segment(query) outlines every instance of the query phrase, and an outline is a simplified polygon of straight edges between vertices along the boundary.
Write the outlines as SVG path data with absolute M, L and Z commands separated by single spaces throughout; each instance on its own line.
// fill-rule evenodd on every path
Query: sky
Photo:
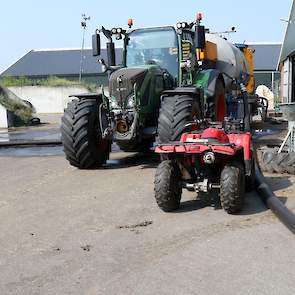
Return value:
M 0 20 L 0 73 L 32 49 L 55 48 L 81 48 L 82 34 L 80 23 L 82 13 L 91 16 L 86 32 L 85 47 L 91 47 L 91 36 L 95 29 L 103 25 L 107 28 L 118 27 L 126 27 L 128 18 L 134 18 L 134 28 L 167 25 L 173 25 L 180 21 L 193 21 L 197 12 L 204 12 L 204 24 L 212 31 L 223 31 L 233 26 L 237 27 L 237 33 L 231 35 L 232 41 L 239 42 L 249 41 L 264 42 L 279 42 L 283 40 L 285 30 L 287 23 L 280 21 L 280 18 L 288 18 L 292 0 L 179 0 L 147 0 L 143 1 L 137 0 L 108 0 L 104 1 L 98 0 L 0 0 L 1 15 Z

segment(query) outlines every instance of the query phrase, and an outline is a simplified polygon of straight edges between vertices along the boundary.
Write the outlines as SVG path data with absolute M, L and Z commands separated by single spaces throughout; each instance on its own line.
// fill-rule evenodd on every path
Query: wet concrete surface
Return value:
M 46 124 L 32 127 L 13 128 L 7 129 L 0 129 L 0 157 L 7 156 L 14 157 L 12 156 L 21 157 L 49 156 L 57 156 L 64 155 L 63 150 L 61 143 L 61 136 L 60 129 L 58 124 Z M 116 153 L 120 151 L 119 147 L 115 143 L 112 146 L 112 153 Z M 36 145 L 42 143 L 44 144 L 41 147 Z M 20 144 L 25 143 L 25 146 Z M 109 164 L 112 165 L 112 162 Z
M 110 159 L 102 169 L 92 170 L 79 170 L 69 165 L 62 152 L 62 146 L 0 148 L 0 195 L 0 294 L 80 294 L 136 294 L 140 295 L 159 294 L 225 294 L 232 295 L 241 294 L 294 295 L 295 289 L 291 283 L 295 276 L 294 237 L 263 204 L 255 192 L 247 194 L 245 206 L 240 215 L 228 215 L 222 210 L 216 210 L 202 200 L 196 200 L 195 194 L 184 191 L 180 210 L 169 214 L 164 213 L 157 207 L 153 194 L 155 169 L 158 163 L 158 156 L 133 153 L 122 153 L 114 144 Z M 295 176 L 267 175 L 267 179 L 279 196 L 291 209 L 295 210 Z M 59 136 L 58 127 L 45 127 L 14 131 L 12 135 L 20 140 Z
M 57 146 L 41 146 L 43 147 L 36 146 L 16 147 L 14 147 L 0 148 L 0 157 L 33 157 L 40 156 L 38 157 L 49 156 L 53 156 L 64 155 L 63 149 L 61 145 Z
M 54 125 L 54 126 L 41 125 L 37 127 L 27 127 L 19 128 L 1 129 L 0 132 L 0 145 L 4 142 L 13 142 L 30 141 L 34 142 L 35 141 L 52 141 L 52 140 L 56 141 L 60 140 L 61 136 L 59 126 Z

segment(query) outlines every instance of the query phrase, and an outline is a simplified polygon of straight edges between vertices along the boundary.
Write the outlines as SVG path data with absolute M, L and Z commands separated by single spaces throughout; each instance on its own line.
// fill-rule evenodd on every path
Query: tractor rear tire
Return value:
M 172 141 L 179 141 L 186 128 L 185 125 L 195 119 L 200 119 L 200 114 L 201 114 L 199 102 L 195 99 L 187 95 L 174 95 L 172 96 L 165 96 L 162 101 L 159 115 L 158 124 L 158 130 L 157 143 L 168 143 Z
M 208 113 L 206 117 L 210 118 L 215 122 L 223 121 L 227 111 L 226 109 L 225 90 L 224 84 L 222 80 L 220 79 L 219 78 L 216 82 L 214 96 L 208 98 Z
M 100 167 L 106 162 L 109 157 L 111 142 L 110 140 L 103 139 L 100 131 L 98 115 L 99 111 L 99 103 L 93 99 L 81 99 L 77 100 L 74 100 L 69 103 L 62 118 L 61 131 L 62 136 L 61 139 L 67 159 L 71 165 L 83 169 L 90 169 Z
M 180 207 L 180 204 L 182 192 L 181 175 L 178 167 L 175 162 L 169 160 L 165 160 L 160 163 L 156 171 L 154 184 L 155 198 L 158 205 L 164 212 L 170 212 L 176 210 Z
M 284 152 L 278 153 L 278 149 L 268 149 L 260 151 L 259 150 L 260 156 L 259 163 L 260 167 L 263 172 L 274 173 L 284 174 L 285 173 L 295 175 L 295 152 Z
M 246 192 L 250 192 L 254 190 L 255 188 L 255 162 L 253 153 L 251 151 L 251 174 L 245 178 L 246 182 L 246 189 L 245 187 Z
M 244 168 L 242 164 L 238 162 L 233 162 L 226 165 L 223 169 L 221 174 L 220 185 L 220 196 L 221 204 L 223 208 L 227 213 L 232 214 L 238 213 L 242 209 L 244 201 L 245 189 L 245 181 Z

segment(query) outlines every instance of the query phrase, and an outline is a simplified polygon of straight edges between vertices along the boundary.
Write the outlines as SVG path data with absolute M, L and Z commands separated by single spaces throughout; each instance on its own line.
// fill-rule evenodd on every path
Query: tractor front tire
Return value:
M 226 212 L 230 214 L 234 214 L 240 212 L 242 209 L 244 201 L 245 189 L 245 181 L 244 168 L 242 164 L 238 162 L 234 162 L 226 165 L 223 169 L 221 174 L 220 185 L 220 196 L 221 204 L 223 208 Z
M 156 171 L 154 184 L 155 198 L 158 205 L 164 212 L 170 212 L 178 209 L 180 206 L 182 191 L 181 177 L 179 169 L 177 165 L 173 161 L 169 160 L 165 160 L 160 163 Z
M 185 130 L 186 129 L 185 125 L 195 119 L 200 119 L 200 107 L 199 102 L 195 99 L 187 95 L 175 95 L 171 96 L 165 96 L 162 101 L 158 121 L 158 132 L 157 143 L 168 143 L 172 141 L 178 141 Z
M 84 99 L 74 100 L 69 103 L 62 118 L 61 131 L 62 137 L 61 137 L 66 157 L 70 164 L 81 169 L 90 169 L 99 167 L 106 163 L 110 153 L 111 141 L 102 138 L 101 132 L 99 126 L 99 108 L 100 104 L 94 99 L 88 99 Z

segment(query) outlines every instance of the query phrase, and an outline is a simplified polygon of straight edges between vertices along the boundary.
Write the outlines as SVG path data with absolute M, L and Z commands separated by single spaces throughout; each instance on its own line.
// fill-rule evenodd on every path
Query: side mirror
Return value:
M 99 56 L 101 53 L 101 47 L 100 38 L 100 34 L 96 32 L 93 36 L 92 34 L 92 50 L 93 56 Z
M 198 49 L 204 49 L 205 47 L 206 42 L 205 35 L 205 27 L 200 25 L 197 25 L 195 30 L 195 34 L 194 39 L 195 47 Z

